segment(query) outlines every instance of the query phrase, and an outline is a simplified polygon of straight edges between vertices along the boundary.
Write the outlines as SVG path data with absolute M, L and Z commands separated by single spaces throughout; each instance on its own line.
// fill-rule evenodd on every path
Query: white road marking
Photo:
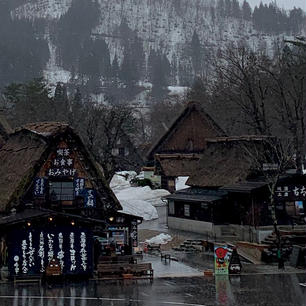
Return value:
M 69 299 L 80 300 L 91 300 L 112 301 L 117 301 L 121 302 L 125 301 L 138 302 L 146 302 L 150 303 L 150 301 L 134 299 L 113 298 L 101 297 L 83 297 L 81 296 L 77 297 L 63 296 L 59 297 L 49 296 L 37 296 L 17 295 L 2 295 L 4 296 L 0 296 L 0 299 L 4 299 L 8 298 L 11 299 L 18 298 L 45 299 L 64 299 L 71 300 Z M 171 305 L 175 305 L 196 306 L 207 306 L 203 304 L 186 303 L 182 302 L 162 301 L 154 301 L 154 303 L 164 304 Z

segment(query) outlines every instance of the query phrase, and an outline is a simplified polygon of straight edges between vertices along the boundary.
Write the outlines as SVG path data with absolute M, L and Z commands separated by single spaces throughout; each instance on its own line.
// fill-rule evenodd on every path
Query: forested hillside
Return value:
M 272 4 L 258 6 L 253 11 L 246 0 L 241 6 L 237 0 L 116 0 L 112 1 L 102 0 L 89 1 L 79 0 L 35 0 L 30 1 L 20 0 L 3 0 L 0 4 L 0 89 L 13 82 L 24 82 L 43 75 L 49 83 L 63 82 L 68 84 L 68 91 L 73 92 L 77 87 L 88 94 L 101 100 L 109 98 L 131 100 L 148 85 L 154 100 L 161 99 L 167 92 L 167 85 L 191 86 L 196 75 L 210 79 L 215 65 L 216 55 L 231 42 L 248 45 L 254 50 L 271 55 L 276 51 L 283 37 L 304 34 L 305 15 L 301 9 L 294 9 L 289 12 L 284 11 Z

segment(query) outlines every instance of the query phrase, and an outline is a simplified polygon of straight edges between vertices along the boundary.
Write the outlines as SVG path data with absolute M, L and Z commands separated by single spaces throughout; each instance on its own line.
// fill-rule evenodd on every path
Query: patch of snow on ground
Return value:
M 150 245 L 155 244 L 157 245 L 160 244 L 166 244 L 173 239 L 172 238 L 169 234 L 167 234 L 162 233 L 158 235 L 151 238 L 145 241 Z
M 36 1 L 26 1 L 29 2 L 16 8 L 14 12 L 14 15 L 31 19 L 37 18 L 52 19 L 58 19 L 67 12 L 71 5 L 72 0 L 55 0 L 51 1 L 45 0 L 40 0 Z
M 133 187 L 129 184 L 131 179 L 136 176 L 136 173 L 134 172 L 123 171 L 115 174 L 111 181 L 110 186 L 123 208 L 123 212 L 129 213 L 135 215 L 140 216 L 144 218 L 144 220 L 150 220 L 158 218 L 157 210 L 156 210 L 155 206 L 162 206 L 167 204 L 161 200 L 161 196 L 165 196 L 171 194 L 166 190 L 160 189 L 152 190 L 149 186 L 141 187 Z
M 55 89 L 57 82 L 61 82 L 62 83 L 67 84 L 71 78 L 71 72 L 68 71 L 63 69 L 63 68 L 58 66 L 56 62 L 56 47 L 53 43 L 48 32 L 46 35 L 46 40 L 48 41 L 48 45 L 50 54 L 50 57 L 45 69 L 43 72 L 44 77 L 49 83 L 52 88 L 53 86 L 53 91 L 55 91 Z
M 135 175 L 136 177 L 136 172 L 132 171 L 120 171 L 122 172 L 117 172 L 113 177 L 110 183 L 110 186 L 114 193 L 116 194 L 116 192 L 126 188 L 132 187 L 130 185 L 130 181 Z
M 56 66 L 51 67 L 53 68 L 47 67 L 47 69 L 43 71 L 44 78 L 52 85 L 56 86 L 57 82 L 61 82 L 62 83 L 67 84 L 71 78 L 71 74 L 69 71 L 65 70 L 60 67 Z
M 134 199 L 130 200 L 119 199 L 120 203 L 123 207 L 122 212 L 125 213 L 142 217 L 145 221 L 156 219 L 158 218 L 158 216 L 156 208 L 146 201 Z
M 186 185 L 186 181 L 188 180 L 189 176 L 181 176 L 176 179 L 176 183 L 175 185 L 176 191 L 188 188 L 190 188 L 190 186 Z
M 169 96 L 174 95 L 182 96 L 186 94 L 186 93 L 189 88 L 190 87 L 176 86 L 168 86 L 168 90 L 170 91 Z

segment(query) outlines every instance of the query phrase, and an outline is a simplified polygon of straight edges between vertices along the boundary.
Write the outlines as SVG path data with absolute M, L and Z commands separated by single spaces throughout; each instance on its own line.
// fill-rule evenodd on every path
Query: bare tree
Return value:
M 298 40 L 297 42 L 293 42 L 291 47 L 287 46 L 279 52 L 275 58 L 270 59 L 261 54 L 256 54 L 245 46 L 237 47 L 233 46 L 220 53 L 220 58 L 217 68 L 217 79 L 213 93 L 225 100 L 230 100 L 232 104 L 238 106 L 237 113 L 231 115 L 237 117 L 241 116 L 247 125 L 252 128 L 250 132 L 261 135 L 272 135 L 284 138 L 291 138 L 294 144 L 296 157 L 296 168 L 302 174 L 305 151 L 305 110 L 306 105 L 305 101 L 306 91 L 305 85 L 306 67 L 306 47 L 305 40 Z
M 271 93 L 269 81 L 266 74 L 260 67 L 270 65 L 269 59 L 265 55 L 255 53 L 245 46 L 236 46 L 232 45 L 225 50 L 220 52 L 216 66 L 216 78 L 214 94 L 221 95 L 223 99 L 229 100 L 234 104 L 238 105 L 246 118 L 246 122 L 254 133 L 264 135 L 271 135 L 271 124 L 268 119 L 268 98 Z
M 298 171 L 302 174 L 303 166 L 303 162 L 305 155 L 305 119 L 306 105 L 305 101 L 306 95 L 306 86 L 305 82 L 306 72 L 306 47 L 305 40 L 292 41 L 293 47 L 287 47 L 280 55 L 275 62 L 275 65 L 269 66 L 260 65 L 261 69 L 269 75 L 271 92 L 274 98 L 273 100 L 273 104 L 277 113 L 277 121 L 279 125 L 286 134 L 294 140 L 294 145 L 296 157 L 296 166 Z
M 95 157 L 101 164 L 103 168 L 106 180 L 110 182 L 114 174 L 118 168 L 118 164 L 123 161 L 127 163 L 132 162 L 124 156 L 115 154 L 114 150 L 118 142 L 132 134 L 137 133 L 137 123 L 133 108 L 125 105 L 96 105 L 92 103 L 88 103 L 84 108 L 84 117 L 80 132 L 88 147 Z
M 268 137 L 262 137 L 259 141 L 241 144 L 242 150 L 252 166 L 254 171 L 260 176 L 264 178 L 262 179 L 267 183 L 267 187 L 269 192 L 269 206 L 271 210 L 271 216 L 274 227 L 274 229 L 278 239 L 278 243 L 280 244 L 280 239 L 279 232 L 277 228 L 277 222 L 275 196 L 277 184 L 278 184 L 281 177 L 285 174 L 287 170 L 293 167 L 295 152 L 294 141 L 291 139 L 280 139 L 276 137 L 266 136 Z

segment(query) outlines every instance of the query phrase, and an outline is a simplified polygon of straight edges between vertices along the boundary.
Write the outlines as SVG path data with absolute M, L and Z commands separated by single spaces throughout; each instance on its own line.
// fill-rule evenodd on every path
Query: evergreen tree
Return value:
M 49 97 L 50 93 L 50 89 L 44 79 L 40 78 L 36 78 L 26 83 L 18 84 L 12 84 L 6 87 L 5 88 L 4 93 L 5 99 L 7 99 L 12 106 L 10 111 L 16 125 L 19 126 L 31 122 L 46 121 L 55 120 L 55 110 L 53 102 Z
M 170 63 L 166 55 L 162 54 L 160 51 L 156 52 L 152 50 L 151 49 L 148 61 L 149 76 L 152 83 L 152 95 L 154 99 L 162 99 L 165 95 L 167 92 L 167 87 L 168 81 L 170 77 L 171 67 Z
M 243 19 L 246 19 L 244 20 L 250 21 L 252 17 L 252 10 L 249 4 L 246 0 L 244 0 L 243 4 L 242 5 L 242 13 Z
M 195 29 L 194 31 L 191 43 L 191 55 L 193 70 L 196 73 L 194 74 L 198 74 L 202 72 L 202 49 L 200 41 L 197 33 Z
M 129 48 L 129 46 L 126 46 L 124 50 L 123 59 L 120 69 L 120 79 L 129 87 L 134 86 L 137 80 L 137 73 L 133 64 L 132 55 L 131 56 L 131 51 Z
M 117 54 L 115 54 L 111 67 L 111 74 L 112 78 L 117 79 L 119 76 L 120 70 Z
M 208 98 L 208 96 L 206 86 L 204 82 L 200 77 L 196 77 L 196 78 L 193 83 L 191 88 L 190 89 L 187 93 L 187 96 L 188 100 L 203 102 L 206 102 Z
M 99 7 L 97 2 L 78 0 L 73 0 L 69 10 L 63 15 L 62 15 L 57 23 L 55 30 L 56 30 L 54 40 L 58 47 L 59 57 L 61 61 L 61 65 L 70 71 L 73 67 L 78 67 L 78 60 L 84 44 L 86 40 L 88 41 L 92 30 L 97 24 L 99 20 Z
M 144 76 L 145 72 L 145 53 L 143 47 L 143 41 L 135 34 L 134 38 L 131 43 L 130 47 L 132 58 L 132 63 L 134 67 L 136 75 L 137 75 L 137 79 L 141 79 Z
M 295 8 L 291 10 L 289 14 L 289 19 L 288 21 L 289 27 L 293 34 L 294 33 L 300 33 L 300 32 L 302 29 L 303 24 L 305 24 L 305 15 L 302 10 L 301 8 L 297 8 L 293 7 Z
M 225 12 L 225 5 L 224 0 L 218 0 L 216 8 L 217 12 L 217 15 L 222 18 L 225 17 L 226 13 Z
M 231 0 L 225 0 L 224 2 L 224 6 L 225 16 L 227 16 L 228 17 L 232 15 L 232 4 Z
M 241 16 L 241 11 L 240 6 L 238 0 L 232 0 L 231 7 L 231 16 L 235 18 L 240 18 Z
M 56 120 L 59 121 L 68 121 L 69 105 L 69 104 L 66 85 L 60 82 L 58 82 L 56 86 L 56 87 L 53 99 L 54 103 L 54 107 L 56 111 Z

